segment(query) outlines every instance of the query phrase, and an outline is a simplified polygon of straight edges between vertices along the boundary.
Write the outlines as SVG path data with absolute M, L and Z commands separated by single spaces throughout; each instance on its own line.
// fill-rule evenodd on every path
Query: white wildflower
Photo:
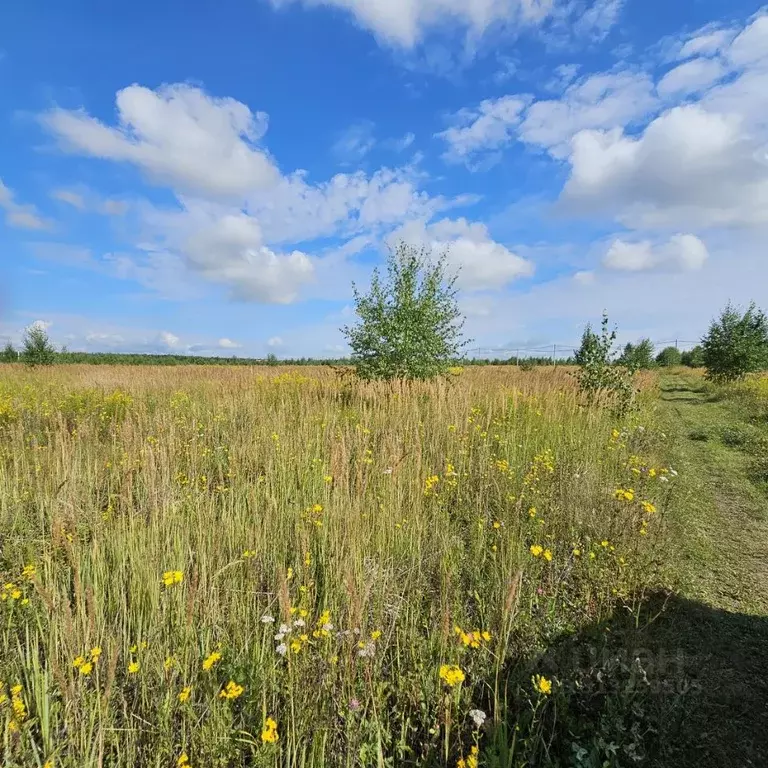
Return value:
M 295 620 L 294 621 L 293 623 L 294 627 L 305 627 L 306 625 L 304 620 L 300 618 Z
M 271 624 L 275 622 L 275 620 L 273 616 L 266 614 L 261 617 L 261 622 L 265 624 Z
M 280 643 L 275 649 L 278 654 L 282 656 L 285 656 L 287 652 L 287 645 L 284 643 Z
M 477 729 L 480 729 L 483 725 L 487 717 L 486 713 L 484 711 L 477 709 L 473 709 L 469 711 L 469 716 L 474 723 Z
M 287 634 L 291 632 L 291 627 L 286 624 L 282 623 L 280 626 L 278 631 L 283 634 Z

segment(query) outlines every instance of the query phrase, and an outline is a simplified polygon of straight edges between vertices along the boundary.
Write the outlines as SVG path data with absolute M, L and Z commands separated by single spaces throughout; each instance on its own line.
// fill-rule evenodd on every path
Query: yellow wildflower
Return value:
M 183 703 L 187 701 L 190 697 L 192 690 L 192 686 L 186 686 L 178 693 L 178 698 L 179 702 Z
M 163 573 L 162 582 L 165 587 L 170 587 L 174 585 L 182 582 L 183 578 L 183 571 L 167 571 Z
M 184 751 L 179 757 L 177 761 L 177 768 L 190 768 L 191 765 L 189 759 L 188 755 Z
M 22 572 L 21 577 L 26 580 L 31 581 L 34 577 L 36 573 L 36 566 L 33 564 L 29 564 L 24 567 Z
M 545 549 L 541 545 L 535 544 L 530 547 L 530 553 L 535 557 L 540 557 Z
M 652 514 L 656 513 L 657 509 L 655 505 L 649 501 L 646 500 L 641 502 L 641 506 L 646 514 Z
M 620 501 L 625 501 L 630 502 L 634 500 L 635 493 L 633 489 L 629 488 L 625 489 L 619 487 L 614 493 L 615 498 Z
M 79 670 L 80 674 L 86 676 L 90 675 L 93 669 L 93 665 L 91 661 L 86 661 L 79 666 Z
M 97 661 L 102 654 L 102 648 L 99 646 L 97 646 L 92 648 L 90 652 L 90 656 L 92 661 Z
M 275 743 L 278 741 L 277 722 L 271 717 L 266 717 L 261 735 L 262 742 L 267 743 Z
M 217 663 L 221 660 L 222 656 L 220 652 L 214 651 L 204 660 L 202 664 L 202 668 L 204 671 L 208 671 Z
M 84 657 L 82 656 L 78 656 L 74 659 L 73 663 L 73 667 L 76 668 L 80 668 L 86 661 Z
M 544 559 L 550 562 L 552 561 L 553 557 L 552 551 L 548 548 L 544 550 L 543 555 Z
M 453 687 L 461 683 L 465 680 L 465 673 L 456 665 L 449 665 L 445 664 L 440 667 L 439 676 L 449 687 Z
M 131 661 L 128 665 L 127 670 L 129 674 L 135 674 L 139 672 L 140 668 L 140 662 L 136 661 Z
M 222 691 L 220 692 L 219 697 L 230 700 L 238 698 L 244 692 L 244 687 L 230 680 Z
M 479 750 L 477 746 L 473 745 L 467 758 L 460 758 L 457 763 L 457 768 L 478 768 L 478 758 Z
M 424 495 L 427 496 L 432 495 L 436 493 L 435 487 L 436 487 L 439 481 L 439 475 L 433 475 L 425 478 Z
M 165 671 L 168 671 L 175 665 L 176 661 L 174 657 L 170 656 L 165 659 L 164 663 L 164 667 Z
M 545 695 L 549 695 L 552 690 L 552 682 L 548 679 L 540 675 L 536 675 L 533 679 L 534 688 L 539 692 Z
M 379 639 L 383 633 L 379 630 L 374 630 L 371 634 L 371 639 L 375 641 Z

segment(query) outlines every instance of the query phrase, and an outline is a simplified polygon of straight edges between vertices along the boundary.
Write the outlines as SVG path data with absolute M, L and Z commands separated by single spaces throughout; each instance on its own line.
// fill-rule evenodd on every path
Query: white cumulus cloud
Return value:
M 696 271 L 702 268 L 709 257 L 706 245 L 696 236 L 689 234 L 678 234 L 669 239 L 669 241 L 655 244 L 650 241 L 628 242 L 617 238 L 612 242 L 603 259 L 603 266 L 611 270 L 629 272 L 662 271 Z
M 472 223 L 462 218 L 456 220 L 444 219 L 428 226 L 422 221 L 411 221 L 394 233 L 390 240 L 391 244 L 401 239 L 409 244 L 424 247 L 436 255 L 445 254 L 449 271 L 458 272 L 458 286 L 467 291 L 498 289 L 519 278 L 532 275 L 534 270 L 532 262 L 522 258 L 491 238 L 486 226 L 481 223 Z
M 421 43 L 429 31 L 451 27 L 463 29 L 471 40 L 477 40 L 490 28 L 499 26 L 518 29 L 541 24 L 554 17 L 562 24 L 567 20 L 577 34 L 602 39 L 617 19 L 624 0 L 594 0 L 584 3 L 574 3 L 569 0 L 270 0 L 274 6 L 280 7 L 300 2 L 308 6 L 327 6 L 341 9 L 351 14 L 360 26 L 370 31 L 386 44 L 410 49 Z
M 81 111 L 70 111 L 56 108 L 43 115 L 43 121 L 57 137 L 62 147 L 70 151 L 137 165 L 152 179 L 182 190 L 214 195 L 239 195 L 252 189 L 273 184 L 279 173 L 267 153 L 256 144 L 266 131 L 267 117 L 262 113 L 252 113 L 247 105 L 230 98 L 215 98 L 192 86 L 177 83 L 154 90 L 138 85 L 132 85 L 119 91 L 116 98 L 118 126 L 109 126 Z

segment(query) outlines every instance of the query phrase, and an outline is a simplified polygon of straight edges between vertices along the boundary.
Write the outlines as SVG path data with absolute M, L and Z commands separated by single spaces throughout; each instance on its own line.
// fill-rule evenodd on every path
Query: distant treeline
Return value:
M 352 364 L 350 358 L 311 358 L 307 357 L 279 359 L 275 355 L 263 358 L 208 356 L 172 354 L 54 351 L 51 362 L 61 364 L 126 365 L 158 365 L 173 366 L 177 365 L 276 366 L 346 366 Z M 485 366 L 514 365 L 519 364 L 525 366 L 550 365 L 573 365 L 573 358 L 557 358 L 553 361 L 551 357 L 513 357 L 507 358 L 467 358 L 456 361 L 457 366 Z M 17 352 L 9 352 L 0 355 L 3 362 L 15 362 L 18 357 Z
M 81 364 L 128 365 L 233 365 L 247 366 L 262 365 L 291 365 L 295 366 L 314 365 L 349 365 L 349 359 L 316 359 L 310 358 L 282 359 L 272 356 L 265 358 L 234 357 L 161 354 L 102 353 L 72 352 L 57 352 L 55 362 L 60 363 Z
M 261 366 L 348 366 L 353 364 L 349 358 L 311 358 L 307 357 L 280 359 L 273 355 L 264 358 L 208 356 L 177 354 L 119 353 L 101 352 L 52 351 L 50 362 L 61 364 L 121 365 L 155 365 L 174 366 L 178 365 Z M 566 366 L 578 364 L 574 357 L 558 357 L 554 359 L 550 356 L 528 357 L 514 355 L 506 358 L 466 358 L 455 361 L 457 366 L 489 366 L 518 365 L 524 368 L 530 368 L 536 366 Z M 670 363 L 696 367 L 702 364 L 697 353 L 698 349 L 692 353 L 686 352 Z M 0 351 L 0 362 L 17 362 L 20 354 L 10 347 Z M 653 367 L 653 358 L 648 365 L 639 365 L 638 368 Z M 624 362 L 624 355 L 619 362 Z

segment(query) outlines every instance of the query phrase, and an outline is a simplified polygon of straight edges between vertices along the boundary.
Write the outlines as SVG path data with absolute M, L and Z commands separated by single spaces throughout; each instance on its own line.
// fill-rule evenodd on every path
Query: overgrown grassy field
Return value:
M 594 626 L 617 609 L 631 611 L 645 592 L 661 582 L 667 544 L 663 519 L 677 473 L 659 459 L 661 441 L 643 404 L 628 423 L 617 423 L 608 410 L 584 407 L 567 369 L 470 368 L 445 382 L 398 388 L 352 383 L 326 369 L 63 367 L 35 371 L 0 366 L 0 754 L 3 766 L 237 766 L 568 765 L 575 754 L 601 754 L 591 715 L 574 704 L 592 667 L 548 669 L 541 656 L 556 638 Z M 627 733 L 617 749 L 642 750 L 642 734 Z

